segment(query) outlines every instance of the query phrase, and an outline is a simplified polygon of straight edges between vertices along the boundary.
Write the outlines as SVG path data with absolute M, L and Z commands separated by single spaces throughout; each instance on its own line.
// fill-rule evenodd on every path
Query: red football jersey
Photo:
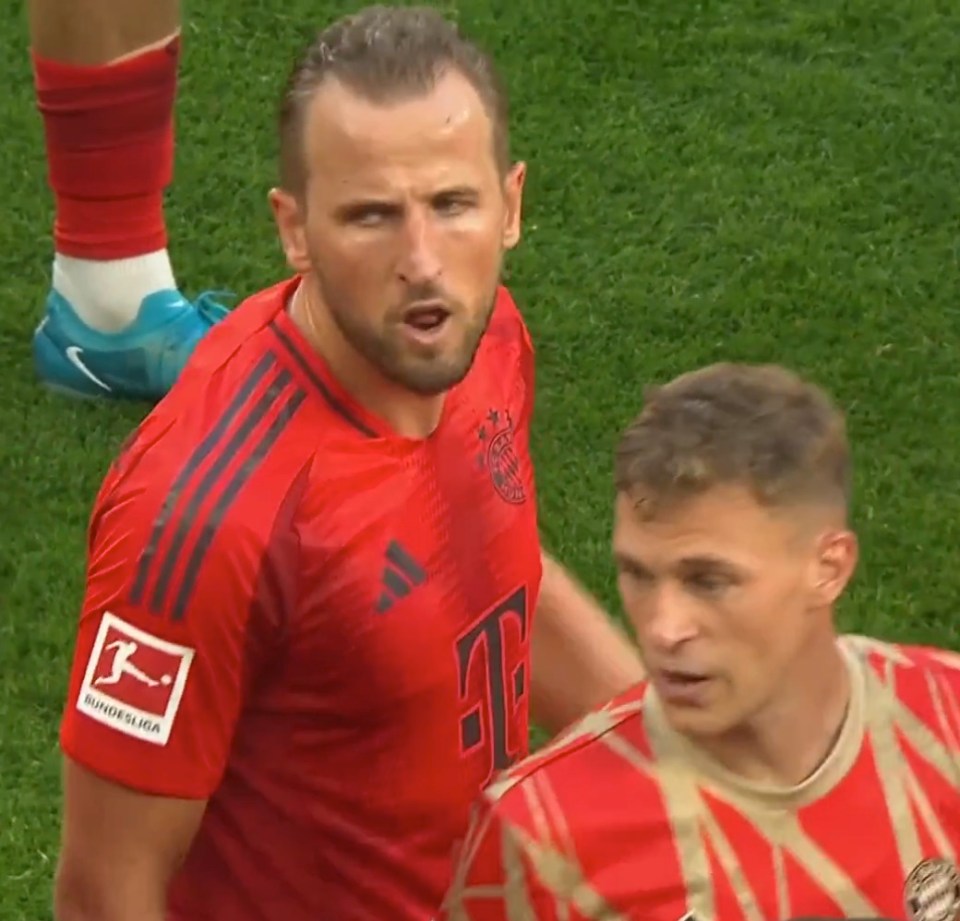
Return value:
M 854 681 L 849 715 L 832 754 L 809 780 L 790 790 L 755 786 L 724 771 L 669 728 L 653 692 L 644 684 L 572 727 L 560 740 L 504 774 L 480 799 L 442 916 L 447 921 L 756 921 L 763 919 L 868 917 L 909 918 L 913 921 L 953 921 L 960 916 L 960 876 L 956 864 L 960 843 L 960 656 L 935 650 L 887 645 L 859 636 L 842 639 Z
M 533 394 L 533 356 L 525 325 L 504 289 L 470 372 L 448 395 L 438 430 L 422 441 L 397 436 L 350 398 L 307 345 L 285 310 L 296 279 L 253 296 L 210 333 L 171 393 L 147 418 L 107 475 L 91 519 L 87 584 L 61 737 L 66 754 L 99 774 L 145 793 L 210 799 L 205 818 L 171 894 L 170 921 L 426 920 L 435 913 L 449 882 L 455 842 L 465 834 L 471 805 L 493 774 L 528 753 L 529 643 L 541 574 L 534 482 L 527 442 Z

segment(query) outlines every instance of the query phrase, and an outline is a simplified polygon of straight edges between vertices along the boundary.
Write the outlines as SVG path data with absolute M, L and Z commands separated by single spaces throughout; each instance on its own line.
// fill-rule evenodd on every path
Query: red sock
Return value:
M 180 43 L 178 37 L 165 46 L 107 66 L 80 67 L 33 56 L 37 104 L 44 120 L 49 181 L 55 196 L 54 242 L 57 252 L 78 258 L 101 260 L 126 258 L 164 249 L 168 243 L 163 211 L 163 192 L 172 179 L 174 148 L 173 106 L 175 100 Z

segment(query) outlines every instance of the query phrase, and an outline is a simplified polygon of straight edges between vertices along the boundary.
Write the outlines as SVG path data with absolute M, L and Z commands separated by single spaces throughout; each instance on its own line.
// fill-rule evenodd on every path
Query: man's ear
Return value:
M 306 273 L 310 268 L 309 252 L 307 244 L 304 208 L 293 194 L 283 189 L 274 187 L 269 191 L 268 198 L 275 220 L 278 234 L 288 265 L 298 274 Z
M 849 584 L 856 568 L 859 553 L 856 535 L 848 529 L 829 531 L 820 538 L 814 568 L 812 590 L 818 606 L 831 606 L 836 603 Z
M 510 170 L 504 180 L 504 194 L 506 205 L 503 233 L 503 244 L 505 249 L 512 249 L 518 244 L 521 234 L 522 202 L 524 185 L 528 166 L 523 162 L 517 162 Z

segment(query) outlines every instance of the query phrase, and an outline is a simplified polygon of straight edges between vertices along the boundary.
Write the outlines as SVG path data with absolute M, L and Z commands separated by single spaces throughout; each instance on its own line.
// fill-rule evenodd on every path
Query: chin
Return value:
M 702 707 L 694 708 L 663 705 L 664 714 L 671 728 L 675 731 L 694 740 L 701 738 L 705 739 L 723 735 L 731 731 L 735 724 L 728 713 L 724 713 L 722 708 L 712 707 Z
M 432 368 L 421 367 L 417 368 L 408 367 L 397 369 L 389 375 L 394 381 L 408 391 L 424 397 L 434 397 L 439 396 L 448 391 L 462 380 L 469 371 L 469 367 L 462 370 L 445 366 L 439 366 Z
M 395 369 L 396 373 L 391 375 L 396 382 L 413 392 L 428 397 L 437 396 L 449 390 L 461 382 L 468 375 L 473 363 L 473 355 L 466 359 L 461 356 L 449 358 L 438 355 L 431 359 L 423 359 L 410 361 Z
M 424 396 L 433 397 L 439 396 L 447 392 L 461 382 L 469 369 L 467 369 L 462 372 L 416 382 L 410 389 Z

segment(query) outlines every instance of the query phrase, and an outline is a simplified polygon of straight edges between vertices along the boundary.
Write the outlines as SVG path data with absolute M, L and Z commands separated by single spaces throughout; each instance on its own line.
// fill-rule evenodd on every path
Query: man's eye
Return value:
M 716 593 L 730 587 L 732 583 L 730 578 L 724 575 L 720 574 L 703 573 L 690 576 L 687 581 L 694 588 L 699 591 L 707 593 Z
M 356 211 L 352 216 L 353 223 L 364 225 L 371 225 L 379 223 L 389 218 L 389 213 L 388 209 L 382 208 L 367 208 Z
M 460 198 L 441 198 L 435 204 L 435 209 L 441 214 L 450 216 L 462 213 L 469 208 L 470 203 L 464 199 Z
M 621 567 L 621 575 L 638 584 L 645 584 L 652 581 L 652 576 L 648 571 L 638 567 L 626 566 Z

